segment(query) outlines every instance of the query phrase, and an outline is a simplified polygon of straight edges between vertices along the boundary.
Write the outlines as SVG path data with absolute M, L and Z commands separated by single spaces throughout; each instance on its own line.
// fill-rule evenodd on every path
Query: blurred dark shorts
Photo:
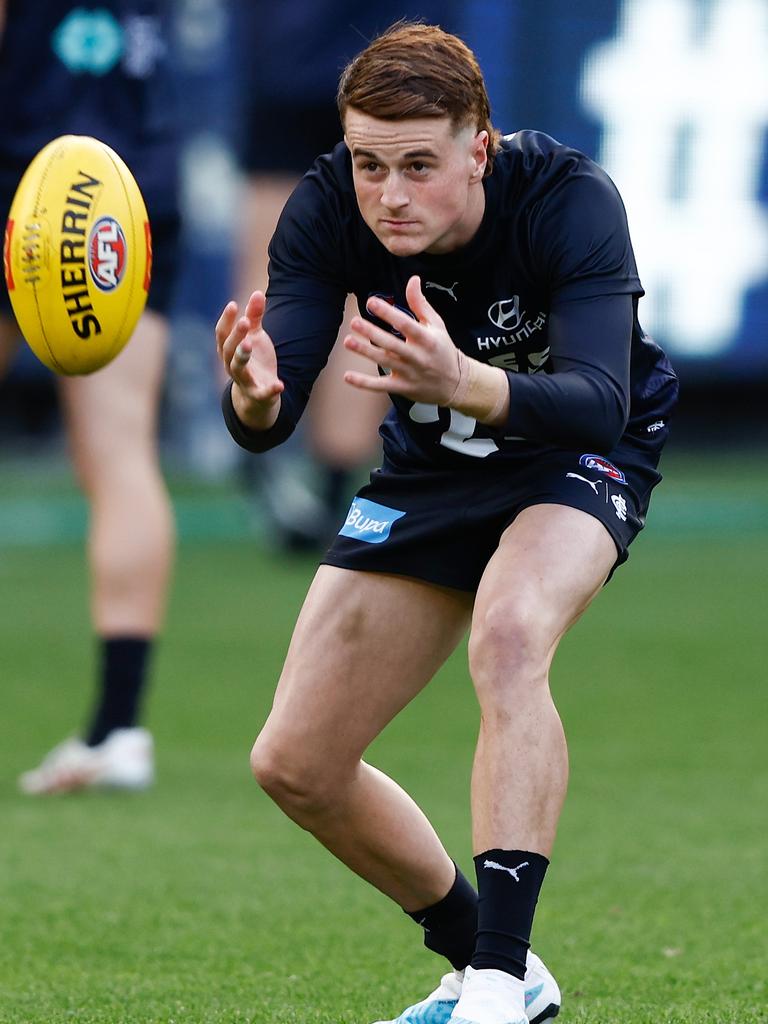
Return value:
M 504 531 L 524 508 L 540 504 L 559 504 L 584 511 L 604 524 L 618 549 L 613 571 L 628 558 L 628 547 L 644 525 L 652 490 L 662 478 L 657 468 L 668 427 L 649 424 L 653 429 L 647 437 L 624 438 L 609 456 L 558 450 L 507 465 L 501 459 L 482 468 L 462 470 L 410 470 L 384 462 L 354 499 L 345 522 L 322 562 L 343 568 L 408 576 L 474 593 Z
M 176 210 L 153 216 L 150 211 L 153 256 L 152 261 L 152 273 L 147 308 L 164 316 L 168 315 L 172 302 L 180 257 L 180 215 Z M 3 173 L 0 167 L 0 230 L 4 236 L 6 222 L 17 184 L 16 180 Z M 4 275 L 0 279 L 0 316 L 13 316 Z

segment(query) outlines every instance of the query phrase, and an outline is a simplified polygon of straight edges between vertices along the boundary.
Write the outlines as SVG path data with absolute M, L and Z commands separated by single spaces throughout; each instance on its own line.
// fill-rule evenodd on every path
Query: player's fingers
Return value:
M 284 383 L 273 376 L 262 380 L 253 369 L 253 364 L 249 362 L 240 366 L 233 365 L 232 379 L 251 400 L 258 402 L 267 401 L 284 390 Z
M 390 350 L 376 344 L 371 343 L 370 340 L 356 333 L 351 333 L 344 338 L 344 347 L 369 359 L 381 367 L 391 369 L 403 367 L 403 359 L 398 351 Z
M 246 389 L 251 398 L 259 402 L 268 400 L 284 390 L 284 383 L 273 375 L 262 371 L 252 359 L 253 351 L 251 343 L 245 338 L 237 347 L 234 352 L 228 368 L 231 377 L 240 387 Z
M 367 305 L 368 310 L 379 319 L 389 324 L 407 338 L 418 341 L 427 338 L 426 328 L 418 320 L 384 300 L 374 296 L 369 299 Z
M 399 347 L 389 344 L 390 339 L 396 341 L 398 339 L 391 339 L 391 335 L 384 332 L 387 347 L 353 331 L 344 338 L 344 347 L 365 357 L 372 360 L 381 367 L 392 369 L 405 369 L 412 365 L 413 360 L 408 358 L 408 346 L 400 343 Z
M 269 376 L 265 378 L 259 373 L 250 356 L 243 358 L 248 353 L 241 353 L 240 348 L 232 358 L 229 373 L 231 379 L 255 401 L 267 401 L 282 392 L 285 388 L 285 384 L 277 378 Z
M 252 353 L 252 346 L 245 338 L 238 343 L 233 353 L 232 360 L 232 366 L 237 370 L 246 365 L 250 360 Z
M 408 305 L 421 324 L 442 323 L 442 319 L 423 294 L 421 286 L 421 281 L 418 275 L 413 275 L 407 283 L 405 292 Z
M 366 339 L 377 347 L 398 355 L 404 359 L 408 359 L 408 347 L 405 341 L 362 317 L 354 316 L 350 323 L 350 328 L 355 336 Z
M 215 336 L 218 350 L 220 351 L 231 331 L 234 323 L 237 317 L 238 308 L 236 302 L 230 301 L 224 308 L 215 326 Z
M 261 325 L 261 320 L 263 316 L 265 307 L 265 297 L 263 292 L 257 290 L 252 293 L 246 305 L 245 314 L 252 322 L 252 326 L 257 330 Z
M 247 335 L 249 330 L 249 321 L 244 318 L 240 318 L 235 324 L 219 349 L 219 353 L 224 364 L 228 371 L 235 351 Z
M 374 376 L 353 371 L 346 371 L 343 378 L 345 382 L 361 390 L 367 390 L 382 393 L 391 393 L 397 390 L 397 387 L 391 376 Z

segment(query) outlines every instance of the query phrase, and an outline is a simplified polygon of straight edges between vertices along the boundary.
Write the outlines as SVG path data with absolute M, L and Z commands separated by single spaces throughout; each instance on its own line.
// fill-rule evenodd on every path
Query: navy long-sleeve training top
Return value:
M 287 202 L 270 245 L 269 284 L 264 326 L 276 346 L 279 375 L 286 385 L 275 426 L 264 432 L 249 431 L 236 419 L 228 387 L 223 398 L 224 417 L 235 440 L 252 451 L 264 451 L 284 441 L 294 428 L 335 341 L 347 293 L 355 293 L 363 317 L 369 296 L 380 295 L 406 310 L 405 285 L 413 273 L 421 277 L 423 293 L 444 320 L 453 342 L 468 356 L 504 368 L 510 385 L 509 415 L 503 427 L 491 429 L 458 412 L 392 396 L 392 407 L 381 428 L 386 454 L 399 465 L 460 467 L 486 460 L 529 458 L 552 448 L 581 449 L 608 454 L 626 434 L 641 438 L 669 415 L 677 397 L 677 379 L 663 351 L 639 326 L 636 307 L 642 294 L 622 201 L 608 174 L 586 156 L 537 131 L 521 131 L 503 139 L 492 173 L 483 181 L 486 201 L 482 223 L 469 244 L 449 254 L 400 257 L 390 254 L 364 222 L 355 199 L 350 155 L 344 143 L 316 161 Z

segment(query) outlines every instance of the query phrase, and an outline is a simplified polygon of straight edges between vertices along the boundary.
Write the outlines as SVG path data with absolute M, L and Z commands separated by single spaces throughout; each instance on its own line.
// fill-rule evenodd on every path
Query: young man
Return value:
M 139 724 L 153 646 L 163 618 L 172 560 L 174 531 L 171 507 L 158 462 L 156 431 L 168 336 L 167 320 L 177 259 L 176 130 L 168 94 L 164 5 L 158 0 L 109 0 L 90 6 L 68 0 L 31 5 L 18 0 L 0 0 L 0 94 L 14 99 L 0 104 L 0 222 L 3 226 L 18 182 L 31 159 L 51 138 L 68 133 L 95 135 L 116 149 L 131 167 L 142 189 L 152 225 L 154 257 L 149 303 L 128 345 L 112 363 L 92 376 L 58 379 L 62 408 L 74 466 L 90 506 L 88 542 L 92 620 L 97 639 L 98 675 L 96 701 L 82 736 L 60 742 L 36 767 L 20 775 L 20 789 L 33 796 L 90 787 L 145 789 L 154 779 L 153 737 Z M 10 364 L 20 340 L 4 281 L 0 276 L 0 377 Z M 30 86 L 30 67 L 34 67 L 34 86 Z M 41 681 L 42 686 L 55 685 L 55 679 Z
M 474 56 L 459 39 L 429 25 L 399 25 L 375 40 L 345 69 L 338 93 L 345 142 L 315 163 L 287 204 L 270 247 L 269 300 L 256 291 L 241 317 L 234 302 L 225 307 L 216 329 L 218 349 L 232 380 L 223 400 L 226 420 L 237 441 L 260 452 L 289 436 L 333 342 L 347 291 L 356 293 L 360 310 L 344 343 L 370 360 L 377 374 L 346 373 L 350 386 L 391 395 L 393 406 L 382 427 L 384 462 L 358 496 L 316 576 L 299 617 L 271 712 L 251 754 L 255 777 L 287 814 L 424 926 L 427 946 L 447 956 L 454 968 L 433 994 L 397 1018 L 400 1024 L 451 1020 L 451 1024 L 522 1024 L 556 1014 L 560 996 L 550 974 L 528 952 L 532 921 L 567 784 L 567 754 L 563 730 L 548 689 L 548 670 L 559 640 L 601 589 L 642 527 L 678 386 L 664 354 L 641 330 L 635 313 L 641 293 L 621 200 L 607 176 L 586 157 L 535 131 L 500 139 L 490 124 L 486 90 Z M 469 670 L 482 711 L 472 782 L 472 822 L 478 895 L 458 871 L 422 812 L 395 783 L 361 759 L 368 745 L 431 678 L 469 626 Z

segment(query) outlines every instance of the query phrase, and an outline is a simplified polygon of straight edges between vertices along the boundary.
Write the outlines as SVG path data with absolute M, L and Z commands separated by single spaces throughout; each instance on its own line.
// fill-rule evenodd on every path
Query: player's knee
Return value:
M 546 681 L 552 642 L 546 628 L 534 611 L 522 602 L 499 601 L 488 606 L 473 621 L 469 644 L 469 668 L 481 705 L 500 699 L 506 703 L 512 690 L 521 687 L 529 689 Z
M 253 745 L 250 756 L 250 765 L 253 776 L 261 788 L 272 797 L 282 789 L 287 788 L 288 765 L 280 756 L 276 747 L 265 742 L 259 737 Z
M 324 771 L 315 769 L 307 760 L 298 761 L 292 754 L 291 750 L 282 748 L 279 743 L 258 738 L 252 748 L 250 762 L 253 775 L 259 785 L 283 810 L 297 818 L 321 812 L 333 803 L 335 787 Z
M 72 461 L 76 476 L 83 491 L 91 498 L 97 498 L 102 495 L 144 495 L 165 490 L 159 466 L 149 445 L 117 446 L 110 452 L 108 446 L 96 444 L 89 446 L 75 444 L 72 448 Z

